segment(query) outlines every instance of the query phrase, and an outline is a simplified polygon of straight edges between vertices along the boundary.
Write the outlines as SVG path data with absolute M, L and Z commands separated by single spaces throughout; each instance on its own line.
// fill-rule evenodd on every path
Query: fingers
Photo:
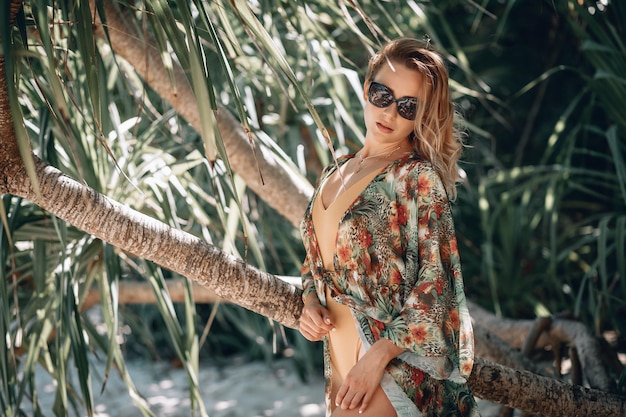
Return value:
M 318 304 L 313 304 L 311 305 L 305 305 L 299 321 L 300 327 L 299 325 L 300 330 L 304 337 L 311 341 L 317 341 L 321 339 L 330 331 L 335 330 L 329 313 L 327 309 Z
M 360 414 L 364 412 L 368 407 L 370 405 L 376 391 L 380 386 L 364 376 L 355 378 L 355 376 L 348 374 L 342 385 L 339 388 L 335 397 L 335 405 L 344 410 L 353 410 L 358 408 Z
M 337 393 L 335 401 L 335 405 L 344 409 L 343 405 L 345 399 L 346 401 L 346 396 L 349 390 L 348 385 L 344 383 L 341 386 Z M 347 406 L 349 402 L 345 401 L 346 405 Z
M 320 328 L 325 330 L 326 332 L 331 331 L 334 327 L 329 313 L 327 309 L 323 307 L 319 306 L 312 311 L 307 311 L 308 315 L 306 316 L 311 319 L 314 325 Z
M 343 383 L 337 393 L 335 401 L 336 406 L 341 408 L 345 410 L 358 408 L 365 394 L 354 388 L 351 388 L 349 384 Z
M 369 405 L 373 397 L 373 394 L 369 392 L 364 395 L 359 408 L 359 414 L 361 414 L 365 412 L 365 411 Z
M 312 326 L 306 322 L 302 321 L 300 324 L 299 329 L 305 338 L 310 341 L 318 341 L 322 339 L 326 335 L 327 331 L 320 328 L 316 326 Z
M 328 310 L 324 309 L 322 313 L 322 317 L 323 327 L 328 331 L 334 331 L 335 329 L 330 316 L 328 312 Z
M 344 410 L 350 410 L 355 409 L 361 405 L 360 411 L 364 410 L 363 401 L 365 394 L 361 392 L 355 391 L 349 391 L 340 399 L 338 394 L 338 396 L 336 405 Z

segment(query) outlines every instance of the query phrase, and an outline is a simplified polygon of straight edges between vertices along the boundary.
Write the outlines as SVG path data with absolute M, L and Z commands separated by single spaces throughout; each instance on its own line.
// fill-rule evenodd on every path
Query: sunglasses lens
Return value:
M 371 82 L 368 93 L 368 99 L 370 103 L 377 107 L 382 108 L 386 107 L 393 103 L 394 99 L 393 95 L 391 93 L 387 87 L 381 84 L 375 82 Z
M 397 105 L 397 110 L 399 115 L 404 118 L 410 120 L 414 120 L 416 116 L 417 104 L 417 100 L 413 98 L 408 98 L 404 99 L 398 100 Z
M 368 101 L 373 105 L 379 108 L 384 108 L 389 106 L 396 101 L 398 114 L 402 117 L 408 120 L 414 120 L 416 116 L 417 104 L 417 99 L 412 97 L 408 97 L 396 100 L 388 87 L 376 82 L 371 82 L 368 91 Z

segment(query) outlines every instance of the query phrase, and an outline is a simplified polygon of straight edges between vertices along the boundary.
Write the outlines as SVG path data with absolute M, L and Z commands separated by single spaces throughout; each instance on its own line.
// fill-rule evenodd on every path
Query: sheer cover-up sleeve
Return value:
M 464 382 L 471 372 L 473 361 L 473 334 L 465 297 L 458 250 L 450 206 L 443 185 L 436 173 L 432 169 L 414 169 L 409 172 L 401 190 L 397 195 L 398 203 L 406 212 L 406 225 L 402 230 L 406 239 L 405 264 L 405 279 L 409 287 L 398 315 L 385 325 L 380 334 L 405 350 L 400 359 L 428 373 L 436 378 L 447 379 L 457 382 Z

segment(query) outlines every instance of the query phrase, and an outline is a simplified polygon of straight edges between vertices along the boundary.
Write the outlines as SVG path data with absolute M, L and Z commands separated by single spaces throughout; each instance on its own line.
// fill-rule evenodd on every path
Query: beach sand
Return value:
M 202 397 L 207 414 L 211 417 L 266 417 L 270 416 L 293 417 L 324 417 L 323 394 L 323 382 L 321 375 L 314 377 L 308 382 L 302 382 L 296 373 L 292 362 L 281 359 L 273 362 L 271 366 L 261 362 L 236 363 L 223 367 L 201 364 L 198 378 Z M 187 375 L 185 371 L 165 362 L 128 361 L 127 367 L 137 389 L 147 402 L 156 417 L 187 417 L 200 414 L 191 412 Z M 96 417 L 133 417 L 142 415 L 139 409 L 135 407 L 127 389 L 117 372 L 112 372 L 104 391 L 100 393 L 102 386 L 101 371 L 96 366 L 92 384 Z M 54 400 L 55 388 L 50 377 L 40 368 L 35 377 L 40 396 L 40 403 L 45 415 L 53 415 L 51 411 Z M 478 401 L 483 417 L 496 417 L 499 407 L 485 401 Z

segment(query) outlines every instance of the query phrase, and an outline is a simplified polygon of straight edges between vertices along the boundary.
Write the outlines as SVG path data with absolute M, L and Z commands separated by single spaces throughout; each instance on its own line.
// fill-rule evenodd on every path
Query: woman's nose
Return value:
M 390 117 L 395 117 L 397 114 L 397 103 L 393 102 L 388 106 L 384 108 L 383 109 L 383 113 Z

